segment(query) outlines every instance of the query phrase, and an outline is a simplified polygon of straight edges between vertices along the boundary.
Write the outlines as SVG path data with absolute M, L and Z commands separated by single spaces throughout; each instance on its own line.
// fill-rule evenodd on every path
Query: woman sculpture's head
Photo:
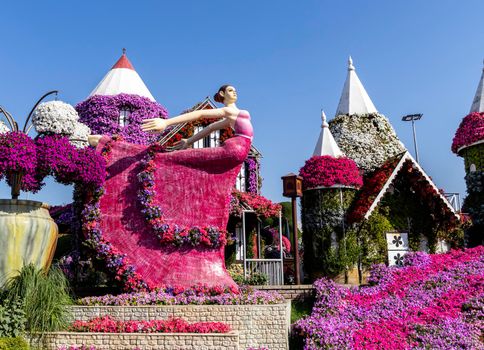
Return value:
M 235 88 L 231 85 L 224 85 L 219 88 L 218 92 L 214 95 L 214 100 L 217 102 L 222 103 L 226 105 L 228 104 L 235 103 L 237 99 L 237 93 Z

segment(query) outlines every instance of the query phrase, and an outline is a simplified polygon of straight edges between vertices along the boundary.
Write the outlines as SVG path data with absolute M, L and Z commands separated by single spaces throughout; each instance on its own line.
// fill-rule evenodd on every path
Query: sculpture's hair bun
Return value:
M 220 91 L 216 93 L 216 95 L 215 93 L 213 97 L 215 102 L 222 103 L 223 103 L 223 98 L 220 93 Z
M 228 86 L 231 86 L 227 84 L 226 85 L 222 85 L 218 90 L 216 94 L 214 94 L 213 98 L 215 102 L 222 103 L 223 103 L 224 99 L 222 95 L 221 96 L 221 92 L 224 92 L 225 94 L 225 90 L 226 90 Z

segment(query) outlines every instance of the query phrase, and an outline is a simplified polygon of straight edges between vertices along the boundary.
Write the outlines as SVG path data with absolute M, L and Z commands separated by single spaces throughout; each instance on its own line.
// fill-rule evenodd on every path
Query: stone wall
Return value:
M 275 291 L 283 295 L 285 299 L 290 300 L 305 298 L 309 298 L 314 297 L 314 293 L 315 293 L 314 289 L 312 285 L 262 285 L 260 286 L 254 286 L 256 289 L 266 291 Z
M 239 347 L 239 336 L 237 332 L 231 332 L 223 334 L 192 334 L 188 333 L 184 334 L 179 333 L 175 334 L 165 333 L 83 333 L 61 332 L 56 332 L 47 334 L 43 348 L 47 350 L 56 350 L 61 346 L 65 345 L 70 346 L 77 345 L 95 346 L 97 350 L 133 350 L 137 348 L 141 350 L 177 350 L 181 349 L 186 350 L 245 350 L 245 348 Z
M 181 318 L 191 323 L 196 322 L 222 322 L 231 326 L 232 330 L 238 332 L 240 349 L 245 349 L 249 347 L 266 347 L 272 350 L 287 350 L 290 321 L 291 304 L 288 302 L 283 304 L 263 305 L 185 305 L 163 306 L 77 306 L 71 307 L 71 312 L 75 320 L 86 320 L 108 314 L 117 319 L 124 320 L 143 320 L 166 319 L 170 317 L 176 317 Z

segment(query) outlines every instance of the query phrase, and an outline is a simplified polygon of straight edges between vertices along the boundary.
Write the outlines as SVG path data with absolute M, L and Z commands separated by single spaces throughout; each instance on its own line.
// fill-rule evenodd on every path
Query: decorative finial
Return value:
M 321 113 L 322 124 L 321 126 L 322 128 L 329 127 L 329 124 L 327 122 L 327 118 L 323 109 L 322 108 Z
M 123 48 L 122 50 L 122 54 L 125 55 L 126 53 L 126 48 Z
M 353 61 L 351 56 L 349 56 L 348 63 L 348 70 L 355 70 L 355 68 L 353 64 Z

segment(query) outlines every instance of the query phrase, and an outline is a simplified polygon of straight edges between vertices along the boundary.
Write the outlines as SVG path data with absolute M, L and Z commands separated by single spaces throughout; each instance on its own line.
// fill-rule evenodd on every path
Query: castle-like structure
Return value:
M 458 214 L 423 169 L 413 158 L 399 139 L 388 119 L 379 113 L 360 80 L 350 57 L 347 76 L 334 119 L 327 123 L 324 113 L 321 132 L 312 156 L 301 169 L 300 174 L 303 178 L 304 194 L 302 198 L 302 215 L 305 270 L 310 281 L 322 275 L 336 277 L 344 272 L 346 283 L 358 266 L 360 280 L 365 268 L 373 263 L 401 264 L 403 255 L 409 250 L 426 250 L 431 252 L 448 249 L 452 245 L 459 245 L 458 233 L 460 218 Z

